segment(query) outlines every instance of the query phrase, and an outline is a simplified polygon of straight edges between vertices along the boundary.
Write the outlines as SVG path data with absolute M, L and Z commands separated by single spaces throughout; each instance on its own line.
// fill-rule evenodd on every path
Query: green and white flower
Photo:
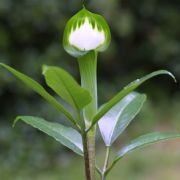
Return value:
M 106 50 L 110 43 L 111 39 L 110 31 L 108 26 L 105 20 L 102 16 L 92 13 L 84 8 L 76 14 L 68 21 L 66 26 L 65 29 L 63 39 L 63 44 L 66 51 L 73 56 L 77 57 L 82 56 L 89 52 L 90 51 L 94 50 L 98 52 L 100 52 Z

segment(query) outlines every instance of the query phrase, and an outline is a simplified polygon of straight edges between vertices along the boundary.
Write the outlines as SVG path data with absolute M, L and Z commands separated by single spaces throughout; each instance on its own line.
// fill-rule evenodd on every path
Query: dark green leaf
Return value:
M 134 118 L 138 113 L 142 107 L 146 99 L 146 95 L 142 95 L 138 93 L 134 92 L 129 94 L 125 97 L 118 103 L 109 110 L 98 122 L 100 131 L 106 146 L 111 146 L 112 144 L 117 138 L 126 128 L 129 124 Z
M 16 122 L 20 120 L 21 120 L 30 125 L 36 128 L 52 137 L 59 142 L 65 146 L 69 148 L 75 152 L 80 155 L 83 155 L 83 151 L 82 140 L 81 136 L 77 131 L 72 128 L 64 126 L 58 123 L 55 123 L 49 122 L 43 119 L 38 117 L 28 116 L 18 116 L 15 120 L 13 126 L 15 126 Z
M 140 79 L 138 79 L 132 82 L 121 90 L 121 91 L 108 102 L 103 106 L 95 116 L 93 119 L 93 122 L 91 127 L 95 124 L 96 124 L 99 119 L 107 112 L 116 104 L 123 98 L 128 94 L 134 90 L 147 80 L 158 75 L 165 74 L 169 75 L 176 81 L 174 76 L 168 71 L 164 70 L 158 70 L 160 71 L 156 71 L 149 74 L 145 76 Z
M 27 85 L 29 87 L 39 94 L 40 95 L 53 106 L 58 110 L 64 114 L 73 124 L 77 124 L 76 123 L 73 117 L 72 116 L 60 103 L 52 96 L 38 83 L 34 80 L 20 72 L 16 70 L 9 66 L 2 63 L 0 63 L 0 67 L 1 66 L 10 72 L 17 78 Z
M 86 105 L 90 103 L 92 99 L 89 92 L 80 86 L 74 79 L 71 75 L 62 69 L 58 67 L 48 66 L 43 66 L 43 73 L 45 77 L 47 83 L 49 87 L 50 87 L 63 99 L 78 110 L 79 110 L 83 109 Z

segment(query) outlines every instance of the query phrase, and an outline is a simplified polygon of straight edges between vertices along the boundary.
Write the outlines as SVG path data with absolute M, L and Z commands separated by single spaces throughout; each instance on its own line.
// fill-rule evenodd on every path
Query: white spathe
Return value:
M 105 39 L 105 35 L 103 31 L 101 33 L 95 25 L 94 30 L 91 24 L 89 22 L 88 18 L 86 18 L 83 24 L 70 33 L 69 39 L 69 43 L 74 46 L 83 51 L 87 51 L 95 49 L 99 46 L 104 43 Z

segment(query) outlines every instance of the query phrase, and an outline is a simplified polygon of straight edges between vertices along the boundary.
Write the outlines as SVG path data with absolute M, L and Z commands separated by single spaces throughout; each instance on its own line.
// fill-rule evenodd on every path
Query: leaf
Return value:
M 73 117 L 72 116 L 60 103 L 52 96 L 38 83 L 34 80 L 22 73 L 5 64 L 1 63 L 0 62 L 0 66 L 1 66 L 10 72 L 17 78 L 27 85 L 29 87 L 34 90 L 34 91 L 40 95 L 48 102 L 58 110 L 64 114 L 72 123 L 76 125 L 76 123 Z
M 43 132 L 54 138 L 56 140 L 65 146 L 69 148 L 78 154 L 83 156 L 83 151 L 82 140 L 81 136 L 75 129 L 68 127 L 62 125 L 58 123 L 55 123 L 49 122 L 43 119 L 38 117 L 28 116 L 18 116 L 15 120 L 13 124 L 13 128 L 14 127 L 17 121 L 21 120 L 37 129 L 38 129 Z
M 46 82 L 48 85 L 50 87 L 63 99 L 78 110 L 79 110 L 83 109 L 86 105 L 90 103 L 92 99 L 90 93 L 79 85 L 74 79 L 71 75 L 62 69 L 58 67 L 48 66 L 43 66 L 43 73 L 45 77 L 46 81 Z
M 174 76 L 168 71 L 164 70 L 158 70 L 160 71 L 156 71 L 149 74 L 145 76 L 140 79 L 138 79 L 132 82 L 121 90 L 118 94 L 114 96 L 111 100 L 104 105 L 95 116 L 93 119 L 93 122 L 90 128 L 88 129 L 91 129 L 92 128 L 94 124 L 96 124 L 101 117 L 107 112 L 116 104 L 123 98 L 138 87 L 143 83 L 149 79 L 158 75 L 165 74 L 166 74 L 172 77 L 175 81 L 176 83 L 176 80 Z
M 148 145 L 159 142 L 160 141 L 168 140 L 178 138 L 180 138 L 180 133 L 167 133 L 153 132 L 155 133 L 151 133 L 143 135 L 133 140 L 128 144 L 121 149 L 115 158 L 113 162 L 109 168 L 108 167 L 107 173 L 109 172 L 118 160 L 119 160 L 129 153 L 136 150 Z
M 143 105 L 146 99 L 146 95 L 133 92 L 129 94 L 125 97 L 118 103 L 109 110 L 98 122 L 100 131 L 106 146 L 111 146 L 112 144 L 117 138 L 126 128 L 129 124 L 139 112 Z
M 111 164 L 108 168 L 105 173 L 107 175 L 114 166 L 118 161 L 119 160 L 129 153 L 146 146 L 152 144 L 162 141 L 173 139 L 180 138 L 180 133 L 166 133 L 155 132 L 147 134 L 146 134 L 139 137 L 133 140 L 128 144 L 122 148 L 116 156 Z

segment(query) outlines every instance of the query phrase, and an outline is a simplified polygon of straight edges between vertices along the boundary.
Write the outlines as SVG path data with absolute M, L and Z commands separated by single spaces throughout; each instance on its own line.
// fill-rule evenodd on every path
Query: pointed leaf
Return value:
M 27 85 L 29 87 L 34 90 L 34 91 L 40 95 L 48 102 L 58 110 L 64 114 L 73 124 L 77 124 L 76 123 L 73 117 L 72 116 L 60 103 L 52 96 L 38 83 L 34 80 L 22 73 L 16 70 L 9 66 L 2 63 L 0 63 L 0 67 L 1 66 L 10 72 L 17 78 Z
M 143 105 L 146 99 L 146 95 L 139 94 L 139 93 L 134 92 L 129 94 L 125 97 L 118 103 L 109 110 L 98 122 L 100 131 L 106 146 L 111 146 L 112 144 L 117 138 L 126 128 L 129 124 L 139 112 Z
M 20 120 L 21 120 L 30 125 L 36 128 L 52 137 L 59 142 L 65 146 L 69 148 L 78 154 L 83 156 L 83 151 L 82 140 L 81 136 L 75 129 L 68 127 L 62 125 L 58 123 L 55 123 L 49 122 L 43 119 L 38 117 L 28 116 L 18 116 L 15 120 L 13 126 L 15 126 L 16 122 Z
M 133 140 L 128 144 L 122 148 L 116 156 L 111 164 L 108 168 L 105 173 L 107 175 L 117 162 L 127 154 L 131 152 L 146 146 L 149 145 L 162 141 L 167 140 L 173 139 L 180 138 L 180 133 L 167 133 L 153 132 L 155 133 L 151 133 L 143 135 Z
M 138 79 L 132 82 L 121 90 L 118 94 L 114 96 L 111 100 L 104 105 L 95 116 L 93 119 L 93 122 L 91 127 L 91 129 L 93 125 L 96 124 L 99 119 L 116 104 L 123 98 L 128 94 L 134 90 L 138 87 L 143 83 L 149 79 L 158 75 L 165 74 L 166 74 L 172 77 L 175 81 L 176 82 L 175 78 L 169 71 L 163 70 L 158 70 L 160 71 L 156 71 L 149 74 L 145 76 L 140 79 Z
M 139 149 L 145 146 L 162 141 L 171 139 L 180 138 L 180 133 L 167 133 L 153 132 L 155 133 L 151 133 L 143 135 L 133 140 L 128 144 L 121 149 L 115 158 L 115 162 L 117 161 L 127 154 L 137 149 Z
M 91 99 L 90 93 L 79 85 L 71 75 L 62 69 L 58 67 L 48 66 L 43 66 L 43 73 L 45 77 L 47 83 L 49 87 L 50 87 L 63 99 L 78 110 L 80 110 L 90 103 L 92 98 Z

